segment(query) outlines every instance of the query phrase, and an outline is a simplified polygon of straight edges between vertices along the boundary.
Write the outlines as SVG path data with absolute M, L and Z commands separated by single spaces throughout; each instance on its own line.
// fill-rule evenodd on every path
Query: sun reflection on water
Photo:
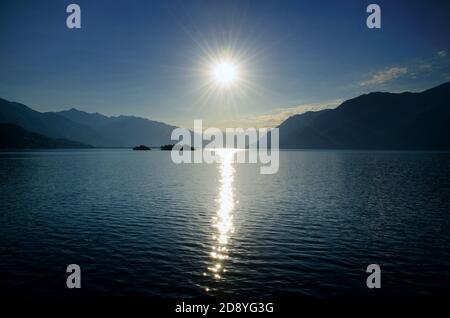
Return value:
M 219 207 L 216 214 L 213 218 L 213 246 L 210 254 L 212 261 L 212 265 L 208 267 L 208 273 L 204 273 L 204 276 L 211 276 L 215 281 L 219 281 L 223 279 L 223 276 L 226 271 L 225 262 L 229 257 L 228 252 L 228 246 L 231 234 L 234 232 L 233 221 L 233 212 L 235 205 L 233 189 L 233 183 L 235 170 L 233 165 L 235 154 L 238 150 L 234 149 L 215 149 L 217 155 L 220 159 L 219 165 L 220 177 L 220 184 L 218 201 Z M 208 292 L 211 288 L 204 289 Z

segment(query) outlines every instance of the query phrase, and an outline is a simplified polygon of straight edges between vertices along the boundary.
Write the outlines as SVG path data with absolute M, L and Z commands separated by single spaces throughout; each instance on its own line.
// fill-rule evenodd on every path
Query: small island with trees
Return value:
M 151 149 L 151 148 L 144 145 L 141 145 L 133 147 L 133 150 L 142 151 L 152 150 Z

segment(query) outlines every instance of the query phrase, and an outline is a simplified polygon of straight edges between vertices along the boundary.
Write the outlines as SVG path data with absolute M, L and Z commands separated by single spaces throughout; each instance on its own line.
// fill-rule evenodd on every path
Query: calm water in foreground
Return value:
M 325 298 L 344 297 L 399 297 L 419 295 L 450 295 L 450 153 L 411 152 L 291 151 L 280 152 L 280 171 L 274 175 L 259 175 L 259 165 L 233 164 L 225 158 L 222 164 L 173 164 L 167 151 L 134 152 L 127 150 L 11 152 L 0 154 L 0 295 L 16 295 L 66 297 L 74 292 L 66 288 L 66 265 L 73 263 L 80 264 L 82 271 L 82 294 L 91 297 L 114 296 L 173 297 L 220 296 L 243 297 L 288 297 L 309 296 Z M 382 289 L 369 291 L 366 286 L 366 266 L 372 263 L 380 264 L 382 271 Z

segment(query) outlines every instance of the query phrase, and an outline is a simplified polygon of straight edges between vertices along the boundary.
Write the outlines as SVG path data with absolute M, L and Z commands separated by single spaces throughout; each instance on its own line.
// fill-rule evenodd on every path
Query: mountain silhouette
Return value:
M 450 149 L 450 83 L 446 83 L 419 93 L 390 93 L 378 92 L 366 94 L 346 101 L 336 108 L 295 115 L 287 119 L 279 126 L 280 132 L 280 148 L 287 148 L 373 149 L 437 150 L 444 149 Z
M 76 123 L 87 126 L 92 129 L 105 138 L 109 139 L 111 145 L 121 147 L 129 147 L 141 144 L 152 145 L 160 145 L 170 142 L 171 132 L 177 127 L 160 122 L 133 116 L 114 116 L 110 117 L 97 113 L 88 113 L 72 108 L 71 110 L 54 113 L 64 117 Z
M 363 95 L 346 101 L 336 108 L 313 112 L 308 112 L 290 117 L 280 125 L 280 148 L 373 149 L 438 150 L 450 150 L 450 83 L 446 83 L 420 93 L 394 93 L 376 92 Z M 100 147 L 133 147 L 140 144 L 154 146 L 172 143 L 170 136 L 175 126 L 134 116 L 114 116 L 110 117 L 97 113 L 87 113 L 74 108 L 59 112 L 38 112 L 22 104 L 0 99 L 0 123 L 16 124 L 29 132 L 37 133 L 53 139 L 65 139 Z
M 55 112 L 38 112 L 25 105 L 18 103 L 0 99 L 0 123 L 10 123 L 18 125 L 26 130 L 44 135 L 51 138 L 60 138 L 67 139 L 99 147 L 132 147 L 138 144 L 159 145 L 171 142 L 170 138 L 172 130 L 177 127 L 139 117 L 129 116 L 124 116 L 110 117 L 97 113 L 89 113 L 77 110 L 73 108 L 67 111 Z
M 35 133 L 27 131 L 21 127 L 14 124 L 10 124 L 0 123 L 0 149 L 12 149 L 35 148 L 90 148 L 91 146 L 87 145 L 77 142 L 64 139 L 54 139 Z
M 22 104 L 1 99 L 0 100 L 0 123 L 11 123 L 19 126 L 26 130 L 33 132 L 52 138 L 60 138 L 67 139 L 93 145 L 100 145 L 107 142 L 102 136 L 92 129 L 74 122 L 60 115 L 53 113 L 42 113 L 34 110 Z

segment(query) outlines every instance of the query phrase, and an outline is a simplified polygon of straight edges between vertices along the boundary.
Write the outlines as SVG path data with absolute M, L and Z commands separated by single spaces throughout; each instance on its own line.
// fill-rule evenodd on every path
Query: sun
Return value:
M 227 60 L 223 60 L 215 64 L 213 67 L 212 73 L 214 81 L 218 84 L 222 86 L 229 86 L 237 81 L 238 73 L 236 65 L 231 61 Z

